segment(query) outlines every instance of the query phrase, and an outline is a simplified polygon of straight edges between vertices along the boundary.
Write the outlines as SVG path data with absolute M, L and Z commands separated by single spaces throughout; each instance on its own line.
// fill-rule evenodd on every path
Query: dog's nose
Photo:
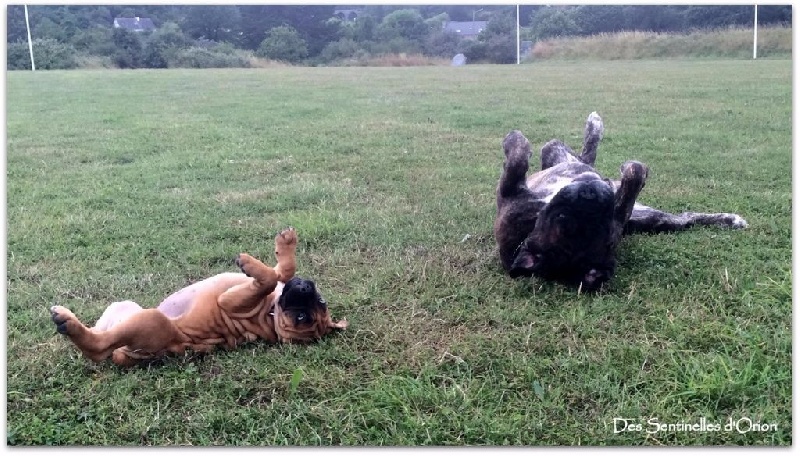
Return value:
M 302 294 L 306 294 L 314 292 L 313 291 L 313 287 L 310 283 L 306 281 L 307 282 L 303 282 L 297 287 L 297 291 Z
M 596 199 L 597 195 L 596 190 L 592 186 L 588 185 L 584 185 L 579 189 L 577 194 L 577 198 L 590 200 L 592 199 Z
M 608 185 L 601 181 L 591 181 L 582 183 L 574 188 L 572 195 L 573 201 L 577 201 L 581 200 L 588 201 L 593 201 L 597 200 L 601 201 L 613 195 L 613 193 Z

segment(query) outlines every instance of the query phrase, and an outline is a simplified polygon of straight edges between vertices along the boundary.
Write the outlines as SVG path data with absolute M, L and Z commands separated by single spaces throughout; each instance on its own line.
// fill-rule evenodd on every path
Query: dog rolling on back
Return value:
M 67 336 L 86 357 L 94 361 L 101 361 L 110 357 L 114 363 L 123 366 L 131 366 L 170 354 L 182 354 L 186 351 L 207 352 L 218 346 L 233 348 L 243 343 L 261 339 L 274 343 L 306 343 L 316 341 L 333 330 L 347 328 L 347 321 L 333 322 L 326 303 L 313 282 L 295 275 L 297 235 L 292 228 L 281 231 L 275 238 L 276 265 L 271 267 L 245 253 L 239 254 L 234 261 L 242 273 L 221 273 L 188 286 L 174 293 L 162 301 L 157 308 L 144 309 L 132 301 L 115 302 L 109 305 L 93 327 L 87 327 L 67 308 L 60 306 L 50 307 L 51 318 L 58 332 Z
M 503 141 L 505 158 L 503 170 L 496 189 L 497 211 L 494 226 L 494 233 L 502 265 L 511 277 L 534 276 L 578 285 L 582 290 L 596 290 L 612 278 L 616 266 L 616 250 L 623 234 L 679 231 L 695 225 L 714 225 L 732 228 L 747 227 L 745 220 L 736 214 L 687 212 L 675 215 L 638 204 L 636 200 L 648 177 L 648 167 L 636 161 L 624 162 L 620 169 L 621 179 L 614 181 L 604 178 L 594 168 L 597 149 L 604 132 L 603 120 L 594 112 L 587 117 L 582 151 L 579 155 L 560 140 L 551 140 L 541 148 L 541 170 L 527 176 L 531 154 L 531 144 L 520 131 L 511 131 Z

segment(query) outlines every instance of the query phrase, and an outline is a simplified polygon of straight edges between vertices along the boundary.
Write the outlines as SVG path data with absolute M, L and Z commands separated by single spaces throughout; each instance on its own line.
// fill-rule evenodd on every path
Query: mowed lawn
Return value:
M 283 68 L 250 70 L 7 72 L 7 370 L 7 442 L 13 445 L 556 445 L 791 444 L 791 61 L 677 61 L 673 60 L 418 68 Z M 620 246 L 618 274 L 606 289 L 593 295 L 536 279 L 512 280 L 501 271 L 492 235 L 496 183 L 503 165 L 502 139 L 509 130 L 521 129 L 533 143 L 535 164 L 541 144 L 556 136 L 579 149 L 585 117 L 596 109 L 607 127 L 596 165 L 612 178 L 623 161 L 634 158 L 648 164 L 651 172 L 640 201 L 670 211 L 715 211 L 740 213 L 751 225 L 743 231 L 699 227 L 683 233 L 628 237 Z M 351 327 L 312 346 L 272 346 L 258 342 L 205 356 L 173 357 L 151 367 L 128 370 L 87 361 L 54 328 L 47 308 L 58 302 L 92 324 L 110 302 L 129 299 L 150 307 L 181 286 L 216 273 L 236 270 L 231 259 L 243 250 L 272 263 L 274 233 L 291 224 L 299 230 L 299 275 L 316 280 L 336 319 L 347 318 Z M 629 418 L 632 431 L 615 433 L 615 418 Z M 678 430 L 679 423 L 705 425 L 704 430 Z

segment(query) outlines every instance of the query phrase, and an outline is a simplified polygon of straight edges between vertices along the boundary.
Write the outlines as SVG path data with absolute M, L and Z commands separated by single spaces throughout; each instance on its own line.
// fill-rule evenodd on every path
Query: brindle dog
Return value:
M 149 361 L 170 353 L 181 354 L 188 350 L 196 352 L 209 352 L 219 345 L 229 348 L 260 338 L 272 343 L 281 342 L 312 342 L 337 329 L 347 328 L 347 321 L 334 322 L 331 318 L 327 305 L 312 281 L 295 276 L 297 235 L 293 228 L 282 230 L 275 238 L 276 265 L 271 267 L 245 253 L 239 254 L 234 261 L 243 273 L 222 273 L 185 287 L 166 298 L 157 308 L 144 309 L 132 301 L 115 302 L 108 306 L 93 328 L 88 328 L 67 308 L 60 306 L 50 307 L 51 316 L 58 332 L 67 335 L 84 356 L 94 361 L 102 361 L 110 356 L 113 362 L 122 366 L 130 366 Z
M 551 140 L 541 148 L 541 170 L 526 178 L 531 154 L 530 143 L 520 131 L 511 131 L 503 141 L 505 158 L 503 171 L 496 190 L 497 213 L 494 225 L 494 232 L 502 265 L 511 277 L 532 276 L 578 285 L 581 290 L 596 290 L 612 278 L 616 266 L 615 253 L 623 234 L 669 232 L 683 230 L 695 225 L 713 225 L 731 228 L 745 228 L 748 223 L 739 215 L 728 213 L 706 213 L 684 212 L 676 216 L 635 202 L 648 176 L 648 167 L 638 161 L 627 161 L 621 167 L 621 180 L 613 181 L 603 178 L 594 168 L 597 149 L 604 132 L 603 121 L 597 113 L 591 112 L 586 121 L 583 148 L 579 156 L 560 140 Z

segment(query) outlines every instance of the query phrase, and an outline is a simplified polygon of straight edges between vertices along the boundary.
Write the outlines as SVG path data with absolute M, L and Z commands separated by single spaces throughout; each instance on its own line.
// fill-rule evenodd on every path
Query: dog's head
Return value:
M 345 319 L 334 323 L 331 317 L 326 302 L 318 291 L 313 281 L 295 276 L 285 283 L 281 294 L 275 303 L 273 308 L 274 316 L 275 330 L 280 341 L 286 343 L 308 343 L 319 339 L 335 329 L 345 329 L 348 324 Z
M 615 267 L 616 234 L 613 223 L 614 201 L 614 190 L 607 182 L 595 179 L 584 181 L 575 181 L 562 188 L 539 213 L 532 231 L 516 250 L 509 274 L 514 277 L 535 275 L 546 279 L 578 284 L 586 291 L 596 290 L 612 277 Z

